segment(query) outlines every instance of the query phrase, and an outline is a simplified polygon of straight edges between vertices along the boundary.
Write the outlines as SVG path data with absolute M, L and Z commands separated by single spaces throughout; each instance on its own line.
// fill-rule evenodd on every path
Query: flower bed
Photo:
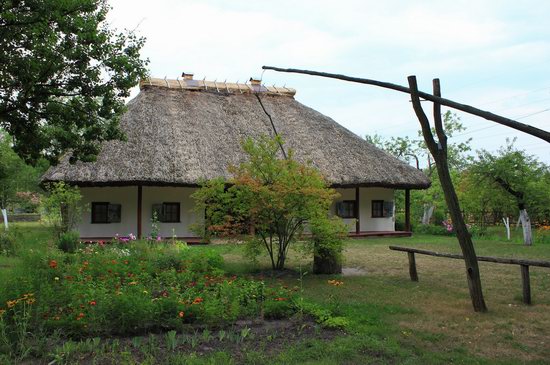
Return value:
M 136 241 L 129 244 L 89 245 L 73 254 L 68 254 L 55 250 L 45 255 L 31 254 L 23 258 L 21 266 L 16 268 L 12 279 L 0 287 L 0 340 L 15 341 L 22 326 L 48 333 L 58 330 L 71 338 L 98 335 L 127 335 L 156 330 L 180 330 L 189 324 L 220 325 L 230 323 L 240 318 L 257 317 L 264 313 L 268 317 L 291 316 L 295 309 L 292 303 L 292 292 L 282 287 L 267 288 L 263 281 L 251 280 L 225 274 L 222 269 L 223 260 L 220 255 L 210 250 L 195 250 L 183 244 L 149 243 Z

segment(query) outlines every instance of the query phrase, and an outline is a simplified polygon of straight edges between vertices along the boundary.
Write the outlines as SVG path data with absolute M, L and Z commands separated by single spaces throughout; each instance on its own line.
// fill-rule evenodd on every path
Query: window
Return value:
M 353 200 L 345 200 L 347 201 L 343 201 L 337 202 L 336 207 L 336 213 L 339 217 L 344 218 L 357 218 L 356 213 L 356 202 Z
M 180 222 L 180 203 L 163 203 L 163 222 L 171 223 L 175 223 Z
M 392 217 L 393 215 L 393 201 L 373 200 L 372 203 L 372 217 L 375 218 L 388 217 Z
M 95 224 L 108 223 L 120 223 L 121 219 L 121 204 L 111 204 L 108 202 L 93 202 L 91 209 L 91 223 Z
M 157 221 L 165 223 L 180 223 L 180 202 L 165 202 L 161 204 L 154 204 L 152 207 L 152 212 L 153 216 L 156 212 Z

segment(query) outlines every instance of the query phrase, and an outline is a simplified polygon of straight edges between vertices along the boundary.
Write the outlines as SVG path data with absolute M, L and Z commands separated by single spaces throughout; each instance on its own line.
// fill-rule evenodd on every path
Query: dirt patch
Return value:
M 291 319 L 273 320 L 241 320 L 228 327 L 213 328 L 195 327 L 189 327 L 185 331 L 177 333 L 170 341 L 168 332 L 132 337 L 123 337 L 101 338 L 101 349 L 110 349 L 116 342 L 118 351 L 109 352 L 93 351 L 76 354 L 70 359 L 79 364 L 95 364 L 104 360 L 108 363 L 121 351 L 129 355 L 132 360 L 140 363 L 153 355 L 157 364 L 168 363 L 172 357 L 181 354 L 193 354 L 200 357 L 220 352 L 224 352 L 231 356 L 236 363 L 240 363 L 245 360 L 249 352 L 261 352 L 263 356 L 275 356 L 289 346 L 305 341 L 314 339 L 328 341 L 346 334 L 342 331 L 325 329 L 318 325 L 311 317 L 301 318 L 296 317 Z M 45 363 L 45 359 L 35 359 L 28 364 Z M 51 346 L 62 346 L 61 342 Z
M 367 271 L 361 268 L 355 267 L 345 267 L 347 268 L 342 268 L 342 275 L 345 276 L 363 276 L 367 275 Z

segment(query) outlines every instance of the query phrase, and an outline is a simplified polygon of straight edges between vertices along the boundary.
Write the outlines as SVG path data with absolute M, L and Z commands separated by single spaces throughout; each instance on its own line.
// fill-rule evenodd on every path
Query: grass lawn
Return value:
M 490 312 L 483 314 L 474 313 L 469 300 L 463 261 L 417 255 L 418 282 L 410 282 L 408 275 L 407 254 L 388 250 L 388 245 L 399 245 L 455 253 L 460 251 L 455 237 L 419 236 L 410 238 L 384 238 L 347 241 L 344 267 L 357 269 L 354 276 L 315 276 L 308 273 L 312 261 L 293 251 L 287 265 L 290 270 L 282 274 L 270 275 L 267 259 L 262 259 L 254 265 L 242 257 L 242 246 L 223 244 L 209 246 L 224 256 L 226 270 L 231 273 L 255 276 L 262 275 L 268 281 L 279 281 L 291 287 L 301 287 L 303 300 L 319 304 L 348 319 L 349 323 L 345 333 L 338 331 L 324 339 L 315 337 L 281 343 L 275 349 L 270 349 L 271 343 L 267 337 L 263 345 L 247 349 L 246 354 L 234 359 L 232 349 L 215 352 L 174 354 L 172 363 L 300 363 L 319 364 L 394 363 L 398 364 L 483 363 L 547 363 L 550 358 L 550 269 L 531 268 L 532 307 L 521 303 L 521 280 L 519 266 L 480 263 L 484 294 Z M 494 240 L 475 240 L 478 255 L 506 257 L 534 258 L 550 261 L 550 244 L 537 244 L 531 247 Z M 25 247 L 39 249 L 47 244 L 47 230 L 36 224 L 25 224 L 18 227 Z M 104 346 L 102 351 L 107 352 L 102 363 L 154 363 L 154 358 L 128 358 L 128 352 Z M 10 267 L 17 262 L 17 258 L 0 258 L 0 278 L 10 274 Z M 344 285 L 334 286 L 326 282 L 331 279 L 343 280 Z M 191 250 L 204 250 L 205 246 L 193 246 Z

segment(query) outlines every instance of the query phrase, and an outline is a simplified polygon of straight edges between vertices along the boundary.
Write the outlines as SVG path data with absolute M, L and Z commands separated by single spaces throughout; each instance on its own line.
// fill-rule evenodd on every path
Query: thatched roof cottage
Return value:
M 429 186 L 429 180 L 424 174 L 372 145 L 326 116 L 294 100 L 295 90 L 284 87 L 266 87 L 256 80 L 244 84 L 211 82 L 193 79 L 191 75 L 185 74 L 180 80 L 151 79 L 140 82 L 140 93 L 128 103 L 128 110 L 122 118 L 121 127 L 127 135 L 127 141 L 111 141 L 104 143 L 96 161 L 91 163 L 78 162 L 71 165 L 66 157 L 44 175 L 43 182 L 63 181 L 80 186 L 85 202 L 90 204 L 91 209 L 85 213 L 79 228 L 81 237 L 91 239 L 108 238 L 118 234 L 125 235 L 131 232 L 143 237 L 150 233 L 150 221 L 154 210 L 160 215 L 161 235 L 166 236 L 192 237 L 189 225 L 203 218 L 192 211 L 193 202 L 190 196 L 202 180 L 221 176 L 228 177 L 227 166 L 238 164 L 246 158 L 239 144 L 246 137 L 275 134 L 274 127 L 285 142 L 285 146 L 293 149 L 298 160 L 312 162 L 341 194 L 341 198 L 334 204 L 334 212 L 350 222 L 350 231 L 358 233 L 367 231 L 388 232 L 394 231 L 394 189 L 423 189 Z

